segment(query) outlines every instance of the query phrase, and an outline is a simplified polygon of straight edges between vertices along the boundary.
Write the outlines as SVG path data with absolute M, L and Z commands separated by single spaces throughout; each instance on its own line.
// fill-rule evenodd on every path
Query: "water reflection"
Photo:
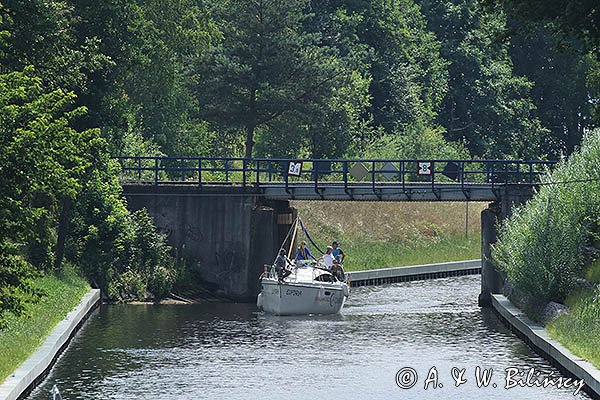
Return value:
M 253 304 L 211 304 L 188 306 L 103 306 L 88 322 L 61 359 L 45 383 L 31 395 L 29 399 L 48 399 L 51 386 L 57 383 L 65 399 L 138 399 L 142 398 L 185 399 L 279 398 L 302 399 L 315 397 L 431 399 L 459 398 L 464 399 L 557 399 L 572 398 L 573 389 L 539 388 L 522 388 L 504 389 L 504 370 L 509 367 L 526 368 L 534 367 L 545 376 L 559 373 L 509 332 L 489 310 L 481 310 L 476 303 L 480 282 L 478 275 L 355 289 L 341 316 L 276 317 L 257 312 Z M 395 382 L 396 372 L 403 367 L 413 367 L 418 374 L 419 382 L 412 389 L 399 389 Z M 475 366 L 494 369 L 493 381 L 498 387 L 477 388 L 474 377 Z M 443 388 L 423 390 L 423 382 L 432 366 L 437 369 Z M 465 368 L 468 382 L 456 388 L 450 374 L 452 367 Z M 582 394 L 576 398 L 589 398 Z

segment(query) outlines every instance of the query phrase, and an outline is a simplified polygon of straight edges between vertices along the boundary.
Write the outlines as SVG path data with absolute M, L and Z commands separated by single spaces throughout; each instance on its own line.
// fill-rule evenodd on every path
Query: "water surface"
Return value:
M 51 386 L 57 383 L 65 399 L 253 399 L 266 398 L 305 399 L 328 398 L 361 399 L 513 399 L 544 400 L 589 398 L 583 393 L 573 397 L 574 388 L 566 389 L 531 387 L 505 388 L 506 368 L 514 367 L 523 372 L 533 367 L 540 374 L 538 378 L 563 376 L 506 329 L 492 312 L 477 306 L 480 283 L 479 275 L 449 278 L 354 289 L 342 315 L 330 316 L 277 317 L 258 312 L 253 304 L 151 305 L 102 306 L 90 319 L 61 358 L 48 378 L 29 398 L 47 400 Z M 417 382 L 411 389 L 401 389 L 396 383 L 396 373 L 403 368 L 413 368 L 417 375 Z M 494 371 L 488 387 L 478 387 L 475 380 L 476 366 Z M 423 385 L 433 366 L 437 369 L 439 386 L 434 389 L 433 380 L 426 391 Z M 464 370 L 465 383 L 456 388 L 451 373 L 453 367 Z

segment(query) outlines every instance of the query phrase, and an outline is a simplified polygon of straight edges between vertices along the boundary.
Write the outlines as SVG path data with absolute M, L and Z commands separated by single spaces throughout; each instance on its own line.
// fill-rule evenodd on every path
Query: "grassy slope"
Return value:
M 29 305 L 28 312 L 31 317 L 19 317 L 9 316 L 7 328 L 0 330 L 0 383 L 31 355 L 42 343 L 55 326 L 59 322 L 79 303 L 82 297 L 90 288 L 86 281 L 69 269 L 55 276 L 51 275 L 40 278 L 35 281 L 35 286 L 44 290 L 46 294 L 38 303 Z
M 454 203 L 438 202 L 432 203 L 352 202 L 334 202 L 296 201 L 292 204 L 298 211 L 309 232 L 318 245 L 323 248 L 336 238 L 347 255 L 345 266 L 347 270 L 358 270 L 480 258 L 480 213 L 487 203 L 469 203 L 469 240 L 465 240 L 465 215 L 466 203 Z
M 600 368 L 600 352 L 597 350 L 600 349 L 600 321 L 597 314 L 595 317 L 582 316 L 577 311 L 562 315 L 548 324 L 546 327 L 551 337 L 555 339 L 565 346 L 575 355 L 594 364 L 598 368 Z
M 560 315 L 558 318 L 550 322 L 546 327 L 551 337 L 555 339 L 561 343 L 576 355 L 592 363 L 598 368 L 600 368 L 600 326 L 600 300 L 596 297 L 598 293 L 590 292 L 588 289 L 572 293 L 567 299 L 566 303 L 569 307 L 571 311 L 569 313 Z M 600 285 L 600 259 L 594 262 L 589 268 L 586 276 L 589 281 L 596 285 Z

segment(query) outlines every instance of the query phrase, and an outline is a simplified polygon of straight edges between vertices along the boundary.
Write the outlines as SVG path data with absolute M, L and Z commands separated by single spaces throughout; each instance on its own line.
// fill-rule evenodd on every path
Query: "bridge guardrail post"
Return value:
M 247 159 L 245 157 L 242 161 L 242 184 L 244 188 L 246 185 L 246 163 Z
M 372 161 L 371 170 L 371 177 L 372 187 L 372 191 L 375 192 L 375 161 Z
M 288 185 L 289 179 L 289 175 L 288 177 L 287 170 L 285 174 L 284 172 L 285 191 L 289 194 L 290 193 Z
M 268 181 L 271 182 L 272 180 L 272 164 L 270 160 L 269 159 L 267 167 L 268 169 Z
M 260 183 L 260 160 L 256 160 L 256 185 L 258 186 Z
M 159 161 L 158 157 L 154 157 L 154 162 L 155 160 L 154 167 L 154 185 L 157 186 L 158 184 L 158 175 Z
M 202 187 L 202 160 L 199 156 L 198 158 L 198 186 L 201 187 Z
M 432 190 L 435 194 L 435 161 L 432 160 L 431 163 L 431 184 Z
M 348 181 L 347 177 L 348 169 L 348 163 L 345 159 L 342 163 L 343 173 L 343 177 L 344 187 L 345 193 L 348 193 Z
M 403 192 L 404 193 L 406 192 L 405 183 L 405 163 L 404 161 L 400 161 L 400 168 L 401 180 Z
M 185 164 L 185 160 L 182 156 L 181 161 L 181 172 L 182 182 L 185 182 L 185 170 L 186 172 Z
M 317 164 L 313 159 L 312 164 L 312 166 L 314 182 L 314 190 L 318 195 L 318 171 Z
M 136 157 L 137 159 L 137 169 L 138 181 L 141 181 L 141 159 L 140 157 Z
M 529 184 L 532 185 L 533 185 L 534 178 L 533 175 L 533 162 L 531 161 L 528 162 L 529 166 Z

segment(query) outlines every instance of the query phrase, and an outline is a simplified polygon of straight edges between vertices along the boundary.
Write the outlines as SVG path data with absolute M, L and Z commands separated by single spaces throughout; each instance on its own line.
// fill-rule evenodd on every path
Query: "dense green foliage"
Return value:
M 497 3 L 500 4 L 505 4 L 507 10 L 521 21 L 529 24 L 541 21 L 544 22 L 550 22 L 558 29 L 565 33 L 584 39 L 589 47 L 599 52 L 598 44 L 600 44 L 600 26 L 597 24 L 600 19 L 600 10 L 595 0 L 483 0 L 489 4 Z
M 105 0 L 6 0 L 0 2 L 0 258 L 0 312 L 18 312 L 36 296 L 30 285 L 33 276 L 60 269 L 64 259 L 78 266 L 91 282 L 113 300 L 159 296 L 169 291 L 177 277 L 164 236 L 157 234 L 146 212 L 129 213 L 121 194 L 118 166 L 109 158 L 113 155 L 149 155 L 329 157 L 450 158 L 495 157 L 554 158 L 576 150 L 584 133 L 599 124 L 600 70 L 597 29 L 589 23 L 598 11 L 584 2 L 585 15 L 569 6 L 534 8 L 521 0 L 354 0 L 350 1 L 272 0 Z M 573 278 L 567 274 L 558 285 L 569 285 Z M 527 31 L 521 29 L 523 16 L 531 22 Z M 582 27 L 573 22 L 582 16 Z
M 581 150 L 572 154 L 568 160 L 562 163 L 546 180 L 540 191 L 527 205 L 516 210 L 513 215 L 501 228 L 498 241 L 493 248 L 493 257 L 498 266 L 506 273 L 509 280 L 519 289 L 541 300 L 563 302 L 575 288 L 577 279 L 585 277 L 585 269 L 597 255 L 597 250 L 600 246 L 597 235 L 600 225 L 600 130 L 594 130 L 585 137 Z
M 244 138 L 246 158 L 252 158 L 256 136 L 259 135 L 262 155 L 295 156 L 303 138 L 312 155 L 319 157 L 331 155 L 341 156 L 346 152 L 347 144 L 360 126 L 360 116 L 366 102 L 362 93 L 368 85 L 365 77 L 349 68 L 352 61 L 340 56 L 333 47 L 320 45 L 320 35 L 303 30 L 304 11 L 308 5 L 306 0 L 244 2 L 236 1 L 217 1 L 213 10 L 224 39 L 208 51 L 198 62 L 194 81 L 202 115 L 218 129 L 237 134 Z M 337 126 L 332 126 L 331 121 L 336 121 Z
M 0 137 L 3 151 L 0 155 L 1 182 L 0 257 L 2 264 L 0 271 L 0 318 L 7 312 L 18 314 L 24 310 L 26 302 L 35 299 L 39 294 L 31 288 L 31 277 L 60 268 L 66 243 L 68 260 L 81 266 L 86 276 L 113 299 L 122 299 L 131 294 L 145 299 L 147 290 L 159 296 L 168 291 L 174 280 L 173 269 L 163 237 L 157 234 L 147 214 L 143 212 L 130 214 L 120 196 L 117 167 L 110 157 L 106 141 L 100 137 L 98 128 L 80 132 L 72 128 L 75 119 L 85 114 L 85 109 L 74 105 L 74 94 L 58 89 L 47 92 L 32 67 L 28 67 L 22 72 L 14 72 L 0 75 L 0 117 L 2 121 Z M 127 272 L 139 279 L 134 290 L 128 287 L 119 291 L 120 286 L 127 285 Z M 69 231 L 68 222 L 72 218 L 73 229 Z

